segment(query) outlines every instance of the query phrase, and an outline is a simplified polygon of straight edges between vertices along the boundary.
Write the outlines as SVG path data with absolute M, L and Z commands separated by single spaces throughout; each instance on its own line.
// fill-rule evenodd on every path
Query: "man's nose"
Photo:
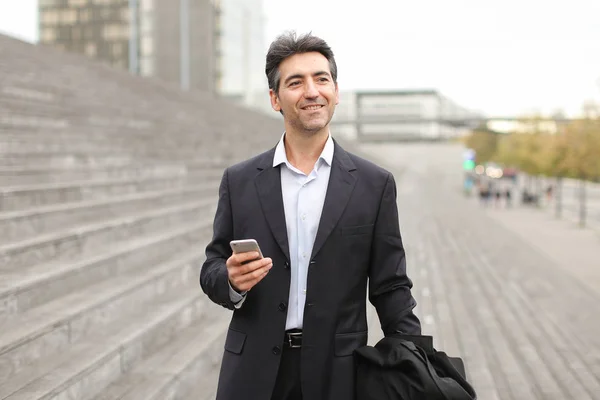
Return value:
M 319 93 L 316 86 L 314 82 L 310 81 L 308 81 L 305 87 L 304 97 L 307 98 L 315 98 L 319 96 Z

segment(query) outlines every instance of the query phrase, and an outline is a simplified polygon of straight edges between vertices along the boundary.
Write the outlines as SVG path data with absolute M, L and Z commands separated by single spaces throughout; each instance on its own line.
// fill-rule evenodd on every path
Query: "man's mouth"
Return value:
M 304 110 L 308 110 L 310 111 L 317 110 L 323 107 L 323 105 L 311 105 L 307 106 L 301 108 Z

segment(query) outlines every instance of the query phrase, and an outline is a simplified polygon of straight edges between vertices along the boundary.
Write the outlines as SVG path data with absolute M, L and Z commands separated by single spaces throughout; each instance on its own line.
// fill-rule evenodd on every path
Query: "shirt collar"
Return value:
M 285 131 L 281 137 L 276 147 L 273 162 L 273 167 L 277 167 L 279 165 L 284 163 L 289 164 L 284 144 Z M 330 133 L 325 145 L 319 157 L 331 167 L 334 153 L 334 144 Z

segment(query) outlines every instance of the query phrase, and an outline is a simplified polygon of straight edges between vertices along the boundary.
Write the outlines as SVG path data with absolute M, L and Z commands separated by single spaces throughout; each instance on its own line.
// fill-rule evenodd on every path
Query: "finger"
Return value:
M 263 272 L 258 276 L 256 277 L 239 284 L 238 287 L 243 291 L 248 291 L 251 289 L 263 279 L 268 275 L 269 270 L 268 268 L 260 271 Z
M 225 265 L 229 268 L 237 268 L 241 267 L 245 263 L 251 260 L 258 259 L 259 256 L 257 252 L 247 252 L 245 253 L 232 254 L 227 260 Z
M 239 273 L 242 275 L 248 274 L 253 272 L 254 271 L 267 265 L 272 265 L 272 260 L 269 258 L 262 258 L 264 259 L 260 259 L 249 262 L 245 264 L 238 268 Z
M 272 263 L 268 263 L 270 264 L 263 265 L 258 268 L 254 269 L 251 271 L 242 275 L 240 275 L 236 277 L 236 281 L 240 283 L 241 284 L 246 283 L 261 277 L 270 271 L 272 267 Z
M 264 259 L 260 259 L 238 267 L 235 266 L 227 269 L 229 280 L 231 281 L 239 288 L 241 284 L 245 283 L 252 279 L 256 276 L 262 274 L 259 272 L 254 272 L 260 269 L 264 269 L 262 273 L 265 273 L 272 268 L 273 264 L 270 258 L 266 258 Z M 253 275 L 251 274 L 256 273 Z
M 235 262 L 240 265 L 246 262 L 254 260 L 259 259 L 260 256 L 258 252 L 252 251 L 253 252 L 249 252 L 234 254 L 233 257 Z
M 266 258 L 264 259 L 260 259 L 246 263 L 247 264 L 240 265 L 233 262 L 227 267 L 229 278 L 236 277 L 245 275 L 252 272 L 257 269 L 266 266 L 264 265 L 272 264 L 271 258 Z

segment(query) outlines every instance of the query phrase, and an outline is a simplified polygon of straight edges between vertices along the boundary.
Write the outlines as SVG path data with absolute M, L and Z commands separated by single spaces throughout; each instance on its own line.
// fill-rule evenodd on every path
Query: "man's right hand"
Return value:
M 244 292 L 248 291 L 264 278 L 268 272 L 272 267 L 272 262 L 271 258 L 265 258 L 259 259 L 259 255 L 258 252 L 248 252 L 244 253 L 233 254 L 226 262 L 226 265 L 230 284 L 237 292 Z

